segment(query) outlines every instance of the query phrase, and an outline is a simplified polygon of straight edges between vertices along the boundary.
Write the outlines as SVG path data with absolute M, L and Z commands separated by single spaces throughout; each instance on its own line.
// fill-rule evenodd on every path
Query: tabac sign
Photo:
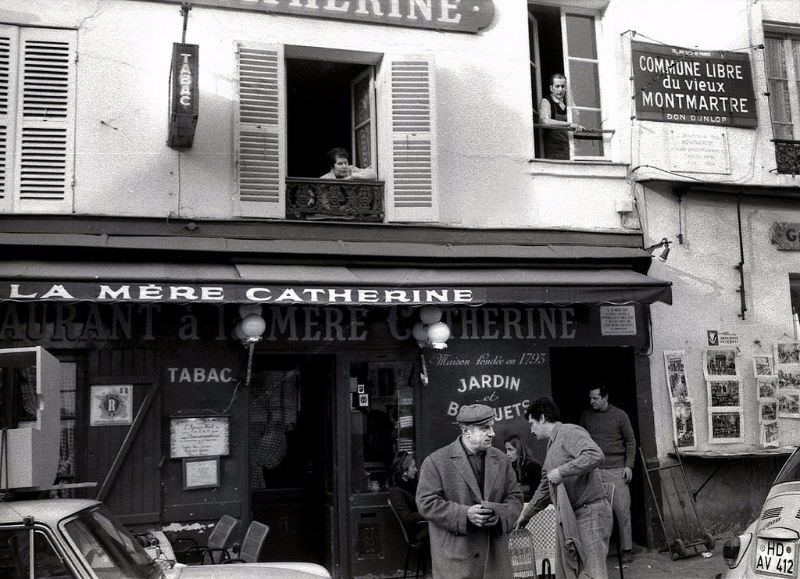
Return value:
M 490 25 L 494 16 L 494 6 L 492 0 L 192 0 L 192 5 L 321 18 L 448 31 L 476 33 Z M 167 3 L 182 4 L 184 0 L 153 0 Z
M 757 126 L 757 118 L 750 61 L 747 54 L 721 51 L 702 51 L 633 41 L 631 47 L 636 109 L 636 116 L 640 120 L 753 128 Z
M 199 109 L 198 72 L 199 46 L 194 44 L 174 43 L 173 48 L 170 78 L 170 109 L 168 145 L 177 149 L 190 148 L 193 142 Z

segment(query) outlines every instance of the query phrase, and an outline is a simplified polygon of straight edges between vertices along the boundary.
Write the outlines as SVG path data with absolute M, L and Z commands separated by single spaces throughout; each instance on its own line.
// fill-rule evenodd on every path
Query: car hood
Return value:
M 798 500 L 798 489 L 796 484 L 772 488 L 762 508 L 760 517 L 756 522 L 756 534 L 760 537 L 769 537 L 779 539 L 797 540 L 800 536 L 800 504 Z
M 242 579 L 246 578 L 255 579 L 329 579 L 330 575 L 326 569 L 319 565 L 308 563 L 276 563 L 260 563 L 190 566 L 175 567 L 167 573 L 167 579 Z

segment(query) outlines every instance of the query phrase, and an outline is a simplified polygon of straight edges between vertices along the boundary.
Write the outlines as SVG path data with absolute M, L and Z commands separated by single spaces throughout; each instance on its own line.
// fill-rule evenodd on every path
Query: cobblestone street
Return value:
M 699 555 L 675 561 L 671 560 L 669 553 L 652 550 L 643 551 L 635 556 L 633 562 L 624 564 L 623 570 L 625 579 L 653 579 L 674 578 L 689 579 L 712 578 L 728 569 L 721 555 L 721 548 L 719 544 L 712 553 L 712 557 L 706 558 Z M 615 555 L 608 558 L 608 579 L 616 579 L 620 576 Z

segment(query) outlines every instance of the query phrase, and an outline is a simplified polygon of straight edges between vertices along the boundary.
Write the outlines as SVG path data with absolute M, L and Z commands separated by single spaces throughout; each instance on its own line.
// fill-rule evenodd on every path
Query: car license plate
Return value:
M 796 554 L 796 543 L 793 541 L 786 541 L 758 538 L 757 547 L 754 569 L 757 574 L 768 575 L 783 577 L 796 577 L 797 573 Z

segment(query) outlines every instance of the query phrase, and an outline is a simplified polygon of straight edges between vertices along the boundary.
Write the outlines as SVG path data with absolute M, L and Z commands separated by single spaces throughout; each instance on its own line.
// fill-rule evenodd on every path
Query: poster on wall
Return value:
M 800 364 L 800 342 L 791 341 L 793 342 L 779 342 L 774 344 L 774 356 L 776 365 L 791 364 Z
M 128 425 L 132 424 L 133 396 L 133 384 L 125 385 L 99 385 L 91 387 L 90 426 L 105 426 Z
M 689 397 L 688 387 L 685 368 L 686 368 L 685 359 L 687 353 L 683 350 L 677 351 L 664 351 L 664 359 L 667 383 L 669 390 L 671 401 L 684 400 Z
M 738 376 L 738 370 L 736 362 L 736 355 L 737 353 L 735 349 L 706 349 L 703 354 L 703 364 L 704 374 L 706 378 L 721 377 L 734 377 Z
M 674 434 L 674 441 L 678 449 L 693 449 L 696 443 L 695 438 L 693 421 L 692 402 L 688 397 L 677 401 L 673 401 L 671 405 L 672 409 Z
M 779 445 L 778 439 L 779 435 L 779 426 L 777 421 L 773 421 L 771 422 L 765 422 L 760 425 L 760 442 L 762 447 L 778 447 Z
M 740 382 L 736 380 L 727 380 L 707 379 L 708 401 L 709 407 L 741 407 Z
M 777 377 L 773 376 L 761 376 L 756 378 L 756 386 L 758 398 L 775 398 L 777 395 Z
M 772 360 L 771 356 L 753 356 L 753 366 L 754 376 L 757 378 L 771 376 L 773 373 Z
M 777 420 L 778 408 L 778 403 L 777 399 L 759 399 L 759 422 L 763 424 Z
M 782 364 L 777 367 L 777 384 L 779 390 L 786 389 L 800 389 L 800 364 L 793 363 L 791 364 Z
M 743 441 L 742 430 L 742 415 L 741 411 L 726 410 L 719 411 L 715 410 L 709 410 L 709 443 L 734 443 Z
M 778 394 L 778 418 L 800 418 L 800 390 L 792 389 L 779 389 Z

